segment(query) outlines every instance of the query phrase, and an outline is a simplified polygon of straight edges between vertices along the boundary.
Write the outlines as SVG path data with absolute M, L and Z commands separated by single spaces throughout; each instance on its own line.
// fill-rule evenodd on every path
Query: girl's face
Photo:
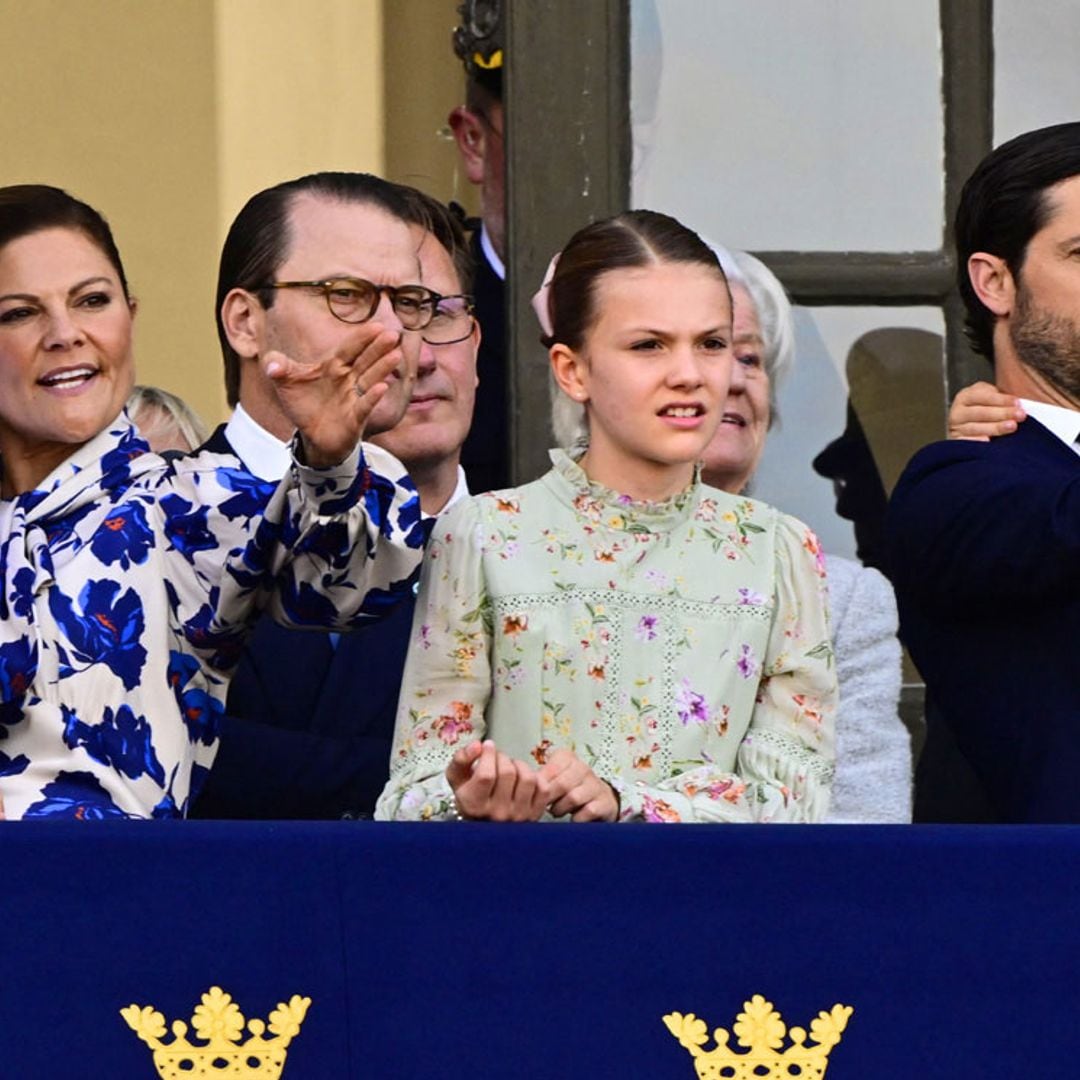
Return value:
M 0 456 L 4 465 L 4 494 L 8 496 L 33 487 L 81 445 L 100 433 L 119 413 L 132 387 L 132 311 L 116 272 L 106 256 L 82 231 L 53 227 L 18 238 L 0 249 Z
M 688 486 L 696 464 L 720 422 L 731 376 L 731 307 L 727 287 L 718 272 L 700 264 L 662 262 L 639 268 L 616 269 L 603 274 L 596 282 L 594 301 L 596 316 L 579 353 L 557 344 L 552 350 L 552 361 L 562 389 L 586 405 L 590 436 L 589 450 L 581 463 L 592 480 L 635 498 L 657 500 L 669 497 Z
M 703 456 L 703 474 L 706 482 L 734 493 L 742 492 L 755 470 L 762 452 L 770 420 L 769 379 L 764 366 L 764 342 L 756 309 L 749 293 L 744 286 L 735 284 L 731 287 L 734 304 L 733 335 L 734 362 L 731 382 L 721 421 Z

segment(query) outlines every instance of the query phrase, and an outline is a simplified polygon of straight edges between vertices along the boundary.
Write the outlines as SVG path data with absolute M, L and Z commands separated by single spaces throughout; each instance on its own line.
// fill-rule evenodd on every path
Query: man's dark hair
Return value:
M 435 198 L 415 188 L 400 185 L 399 189 L 410 206 L 410 221 L 432 234 L 451 256 L 463 293 L 471 293 L 474 268 L 468 237 L 459 216 L 455 214 Z
M 1048 190 L 1058 183 L 1080 173 L 1080 122 L 1070 122 L 1022 134 L 996 148 L 980 163 L 962 189 L 955 224 L 958 287 L 966 309 L 966 333 L 974 351 L 994 360 L 993 333 L 995 316 L 977 297 L 968 274 L 968 260 L 973 253 L 984 252 L 1003 258 L 1015 281 L 1019 280 L 1030 240 L 1049 220 L 1053 207 Z
M 407 223 L 418 223 L 413 203 L 407 199 L 401 186 L 369 174 L 345 172 L 320 172 L 279 184 L 258 193 L 247 202 L 230 227 L 221 254 L 215 301 L 217 328 L 224 359 L 226 391 L 229 406 L 235 406 L 239 398 L 240 378 L 240 358 L 232 348 L 225 331 L 221 311 L 224 299 L 231 290 L 239 288 L 253 292 L 266 310 L 273 306 L 277 290 L 261 287 L 272 281 L 287 256 L 290 242 L 289 217 L 293 201 L 300 195 L 310 195 L 332 201 L 372 205 Z
M 65 228 L 81 232 L 99 248 L 117 273 L 125 298 L 130 299 L 127 280 L 120 256 L 107 221 L 98 211 L 59 188 L 41 184 L 24 184 L 0 188 L 0 248 L 21 237 L 52 228 Z
M 468 76 L 466 80 L 465 97 L 465 104 L 469 111 L 491 126 L 493 122 L 492 117 L 494 110 L 502 105 L 502 89 L 501 70 L 493 73 L 483 73 L 483 77 Z

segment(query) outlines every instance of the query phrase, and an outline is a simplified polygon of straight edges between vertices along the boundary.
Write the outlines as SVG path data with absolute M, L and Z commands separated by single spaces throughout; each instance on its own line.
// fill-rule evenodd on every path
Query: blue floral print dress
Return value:
M 75 453 L 36 489 L 0 503 L 0 788 L 8 818 L 120 818 L 183 815 L 213 759 L 228 680 L 251 622 L 263 606 L 289 625 L 340 627 L 377 613 L 410 590 L 424 539 L 415 491 L 397 460 L 371 446 L 332 470 L 294 466 L 279 486 L 252 477 L 231 456 L 203 453 L 168 461 L 152 453 L 124 415 Z
M 569 747 L 620 793 L 621 819 L 666 822 L 821 821 L 827 808 L 833 765 L 833 723 L 837 694 L 825 599 L 823 560 L 815 537 L 804 525 L 764 504 L 695 484 L 664 504 L 639 503 L 594 484 L 567 454 L 553 451 L 554 469 L 531 485 L 468 499 L 437 521 L 424 567 L 398 714 L 390 777 L 375 816 L 407 820 L 454 817 L 454 804 L 444 771 L 455 749 L 486 736 L 512 757 L 540 764 L 556 748 Z

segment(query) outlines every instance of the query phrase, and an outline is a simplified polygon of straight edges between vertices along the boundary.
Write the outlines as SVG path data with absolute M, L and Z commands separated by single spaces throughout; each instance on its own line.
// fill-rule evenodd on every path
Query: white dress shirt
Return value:
M 1079 411 L 1043 402 L 1038 402 L 1021 398 L 1020 403 L 1029 416 L 1033 417 L 1040 423 L 1069 446 L 1075 452 L 1080 455 L 1080 417 Z
M 250 473 L 262 480 L 276 483 L 286 475 L 291 461 L 288 443 L 280 440 L 260 426 L 238 403 L 226 425 L 225 435 L 231 447 Z M 469 494 L 465 472 L 459 463 L 455 489 L 442 512 Z
M 480 246 L 485 257 L 490 266 L 500 280 L 505 281 L 506 277 L 505 265 L 495 250 L 486 226 L 482 225 L 480 236 Z
M 263 428 L 238 403 L 226 425 L 225 436 L 233 450 L 251 473 L 262 480 L 277 483 L 288 473 L 291 460 L 288 443 L 280 440 Z

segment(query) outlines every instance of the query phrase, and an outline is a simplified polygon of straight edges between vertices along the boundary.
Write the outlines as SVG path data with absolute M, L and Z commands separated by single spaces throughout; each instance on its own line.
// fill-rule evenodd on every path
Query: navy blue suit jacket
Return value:
M 190 816 L 206 818 L 333 818 L 345 815 L 370 815 L 387 778 L 397 701 L 415 604 L 405 601 L 370 626 L 340 636 L 336 649 L 330 634 L 286 629 L 265 616 L 257 623 L 230 686 L 217 757 Z M 205 445 L 207 449 L 234 454 L 221 427 Z
M 473 415 L 481 421 L 472 425 L 462 448 L 461 463 L 468 477 L 471 490 L 480 492 L 504 488 L 510 486 L 509 449 L 509 381 L 506 357 L 505 285 L 488 262 L 480 242 L 480 231 L 477 227 L 470 244 L 474 263 L 473 292 L 476 304 L 476 316 L 482 332 L 477 361 L 478 383 Z
M 961 755 L 970 766 L 996 819 L 1013 822 L 1080 822 L 1080 456 L 1031 417 L 1014 434 L 982 443 L 955 441 L 931 445 L 914 456 L 894 491 L 889 516 L 891 570 L 900 608 L 901 634 Z

